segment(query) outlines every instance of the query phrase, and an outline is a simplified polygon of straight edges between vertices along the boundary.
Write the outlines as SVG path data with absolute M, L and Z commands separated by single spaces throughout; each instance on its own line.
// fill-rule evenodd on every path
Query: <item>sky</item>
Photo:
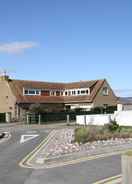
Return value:
M 46 81 L 65 82 L 100 79 L 106 78 L 117 94 L 121 96 L 132 96 L 132 0 L 0 0 L 0 71 L 7 70 L 7 73 L 12 77 L 16 79 L 20 79 Z

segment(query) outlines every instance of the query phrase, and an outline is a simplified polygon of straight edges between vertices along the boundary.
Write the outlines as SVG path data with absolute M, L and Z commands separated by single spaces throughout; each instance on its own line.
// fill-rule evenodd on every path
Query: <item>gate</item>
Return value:
M 5 123 L 6 121 L 6 114 L 4 113 L 0 113 L 0 123 Z

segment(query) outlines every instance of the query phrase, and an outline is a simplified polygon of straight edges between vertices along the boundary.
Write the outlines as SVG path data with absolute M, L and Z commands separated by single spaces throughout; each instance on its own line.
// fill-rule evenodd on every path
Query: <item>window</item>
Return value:
M 73 88 L 75 89 L 69 89 L 65 90 L 64 94 L 66 95 L 64 96 L 71 96 L 84 95 L 89 95 L 90 91 L 89 88 L 77 88 L 79 89 Z
M 54 91 L 51 91 L 50 95 L 53 96 L 55 95 Z
M 71 94 L 71 91 L 68 91 L 68 96 L 72 95 Z
M 81 90 L 81 94 L 85 94 L 85 90 Z
M 103 104 L 104 108 L 106 109 L 108 106 L 108 104 Z
M 25 89 L 24 91 L 24 95 L 40 95 L 40 90 L 34 89 Z
M 60 91 L 56 91 L 56 96 L 60 96 Z
M 76 96 L 76 91 L 75 90 L 73 91 L 72 92 L 73 97 L 75 94 Z
M 28 94 L 33 95 L 35 95 L 35 90 L 30 90 L 29 89 Z
M 50 96 L 50 94 L 49 90 L 42 90 L 41 93 L 42 96 Z
M 102 91 L 102 94 L 105 96 L 107 96 L 109 92 L 108 88 L 106 87 L 104 87 Z
M 24 93 L 25 95 L 28 94 L 28 90 L 25 90 Z
M 40 93 L 40 91 L 36 90 L 36 95 L 39 95 Z

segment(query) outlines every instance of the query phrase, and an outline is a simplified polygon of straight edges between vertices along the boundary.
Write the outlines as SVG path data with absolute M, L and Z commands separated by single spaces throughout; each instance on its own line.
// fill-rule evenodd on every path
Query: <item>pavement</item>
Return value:
M 11 138 L 4 142 L 0 143 L 0 184 L 92 184 L 98 181 L 115 176 L 120 175 L 121 171 L 121 159 L 120 154 L 116 155 L 110 155 L 106 157 L 102 156 L 102 157 L 95 158 L 79 162 L 75 164 L 72 163 L 68 165 L 63 165 L 59 167 L 55 167 L 46 169 L 43 168 L 39 169 L 34 168 L 22 167 L 20 163 L 29 155 L 29 158 L 31 158 L 33 154 L 37 153 L 43 144 L 47 145 L 46 144 L 50 136 L 50 132 L 55 129 L 55 127 L 49 126 L 41 126 L 35 125 L 31 126 L 20 125 L 10 126 L 0 127 L 4 131 L 9 131 L 11 134 Z M 34 138 L 23 143 L 20 143 L 21 135 L 30 135 L 32 134 L 40 135 Z M 59 128 L 58 126 L 57 124 L 57 128 Z

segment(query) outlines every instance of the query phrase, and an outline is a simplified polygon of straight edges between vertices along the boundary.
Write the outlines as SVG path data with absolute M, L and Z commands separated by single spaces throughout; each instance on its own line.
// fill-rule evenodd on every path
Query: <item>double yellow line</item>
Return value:
M 43 147 L 48 144 L 49 140 L 54 136 L 55 132 L 55 130 L 53 130 L 39 145 L 31 152 L 19 162 L 19 166 L 26 168 L 34 168 L 30 163 L 30 162 L 39 152 L 42 148 Z
M 116 176 L 110 177 L 100 181 L 98 181 L 92 184 L 114 184 L 121 183 L 122 177 L 122 175 L 118 175 Z
M 60 162 L 55 163 L 57 162 L 52 162 L 48 165 L 43 163 L 42 166 L 33 166 L 35 165 L 31 163 L 31 162 L 41 150 L 42 149 L 43 149 L 54 136 L 56 132 L 54 129 L 47 137 L 47 138 L 42 141 L 38 146 L 23 159 L 22 158 L 22 162 L 21 160 L 19 164 L 21 167 L 28 168 L 32 168 L 34 169 L 47 168 L 45 169 L 50 168 L 61 167 L 63 166 L 76 164 L 82 162 L 98 159 L 107 157 L 117 155 L 124 153 L 124 151 L 118 151 L 110 153 L 101 154 L 99 155 L 87 156 L 76 159 L 71 160 L 67 161 L 63 161 L 59 163 Z M 99 182 L 98 184 L 100 184 Z M 126 150 L 125 151 L 126 153 Z

